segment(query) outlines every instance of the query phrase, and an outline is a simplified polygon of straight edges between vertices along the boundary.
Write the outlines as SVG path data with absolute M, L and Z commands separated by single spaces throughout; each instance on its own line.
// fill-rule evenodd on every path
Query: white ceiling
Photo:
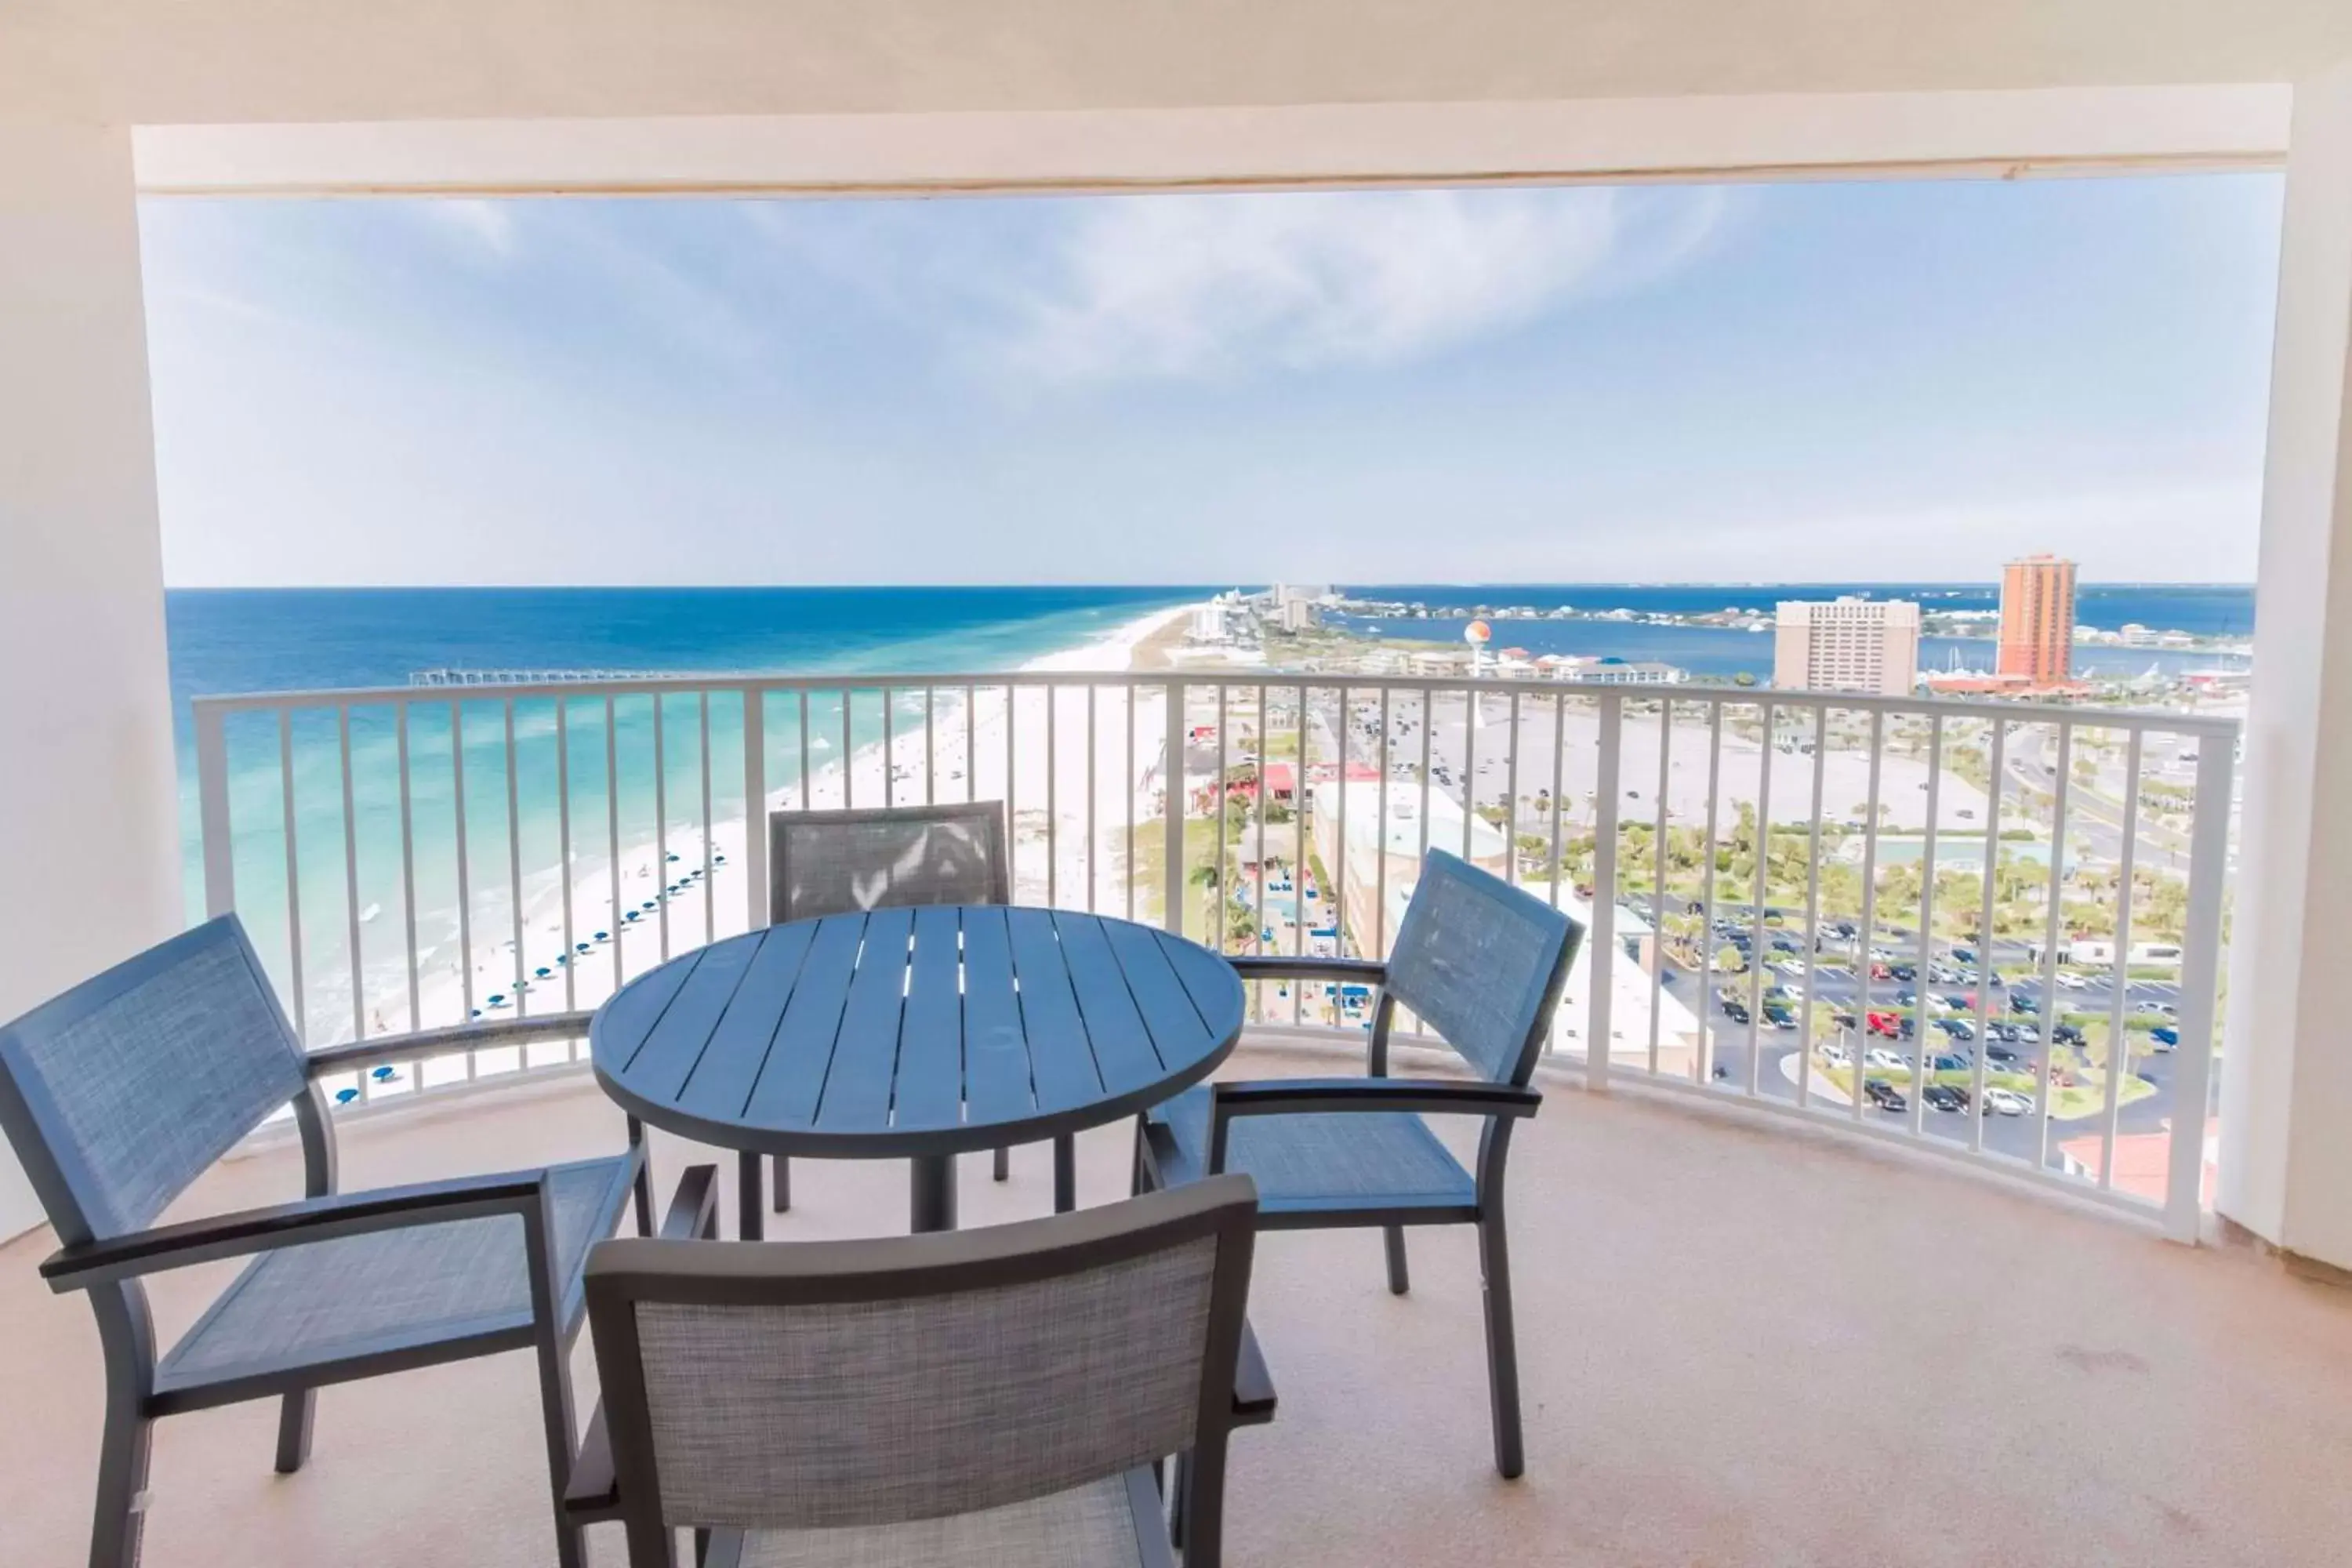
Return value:
M 2352 0 L 7 0 L 0 5 L 0 117 L 149 124 L 1035 110 L 1516 100 L 2294 81 L 2352 57 Z

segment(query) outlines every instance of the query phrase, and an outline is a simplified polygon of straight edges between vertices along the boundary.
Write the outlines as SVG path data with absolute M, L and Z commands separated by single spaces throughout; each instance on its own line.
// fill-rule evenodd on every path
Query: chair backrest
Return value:
M 855 1241 L 760 1245 L 630 1239 L 602 1242 L 591 1253 L 584 1287 L 622 1502 L 633 1540 L 650 1528 L 792 1529 L 873 1526 L 974 1511 L 1055 1494 L 1190 1448 L 1221 1464 L 1247 1290 L 1256 1202 L 1247 1177 L 1223 1176 L 1113 1205 L 973 1231 Z
M 887 907 L 1010 903 L 1010 883 L 1004 809 L 999 801 L 868 810 L 774 812 L 770 817 L 771 920 L 777 922 Z
M 1483 1078 L 1524 1087 L 1530 1079 L 1585 929 L 1571 917 L 1449 853 L 1429 850 L 1402 923 L 1388 969 L 1386 992 L 1436 1030 Z
M 0 1120 L 63 1243 L 75 1244 L 142 1229 L 237 1141 L 307 1089 L 302 1048 L 236 917 L 227 914 L 186 931 L 84 983 L 0 1028 Z

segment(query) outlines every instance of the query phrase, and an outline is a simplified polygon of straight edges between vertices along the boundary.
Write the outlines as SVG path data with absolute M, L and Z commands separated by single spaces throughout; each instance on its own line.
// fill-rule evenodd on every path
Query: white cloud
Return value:
M 426 223 L 464 246 L 500 262 L 511 260 L 519 251 L 520 239 L 513 202 L 467 198 L 429 200 L 414 203 L 413 209 Z
M 995 346 L 1006 364 L 1027 378 L 1061 383 L 1155 378 L 1223 378 L 1267 368 L 1381 364 L 1418 358 L 1526 321 L 1569 300 L 1654 279 L 1689 260 L 1717 228 L 1727 209 L 1725 191 L 1566 191 L 1413 192 L 1148 196 L 1091 203 L 1043 268 L 1010 288 L 1005 332 Z

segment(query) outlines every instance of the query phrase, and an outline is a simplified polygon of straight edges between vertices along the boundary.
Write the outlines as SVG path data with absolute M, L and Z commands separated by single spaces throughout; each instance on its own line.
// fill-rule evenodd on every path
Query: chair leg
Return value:
M 117 1405 L 109 1406 L 99 1470 L 89 1561 L 90 1568 L 137 1568 L 141 1552 L 152 1447 L 152 1421 Z
M 1496 1468 L 1504 1479 L 1517 1479 L 1525 1469 L 1517 1368 L 1507 1241 L 1502 1215 L 1496 1211 L 1480 1221 L 1479 1233 L 1490 1384 L 1490 1399 Z
M 1074 1135 L 1065 1134 L 1053 1139 L 1055 1210 L 1057 1214 L 1073 1212 L 1076 1206 Z
M 780 1155 L 773 1158 L 773 1212 L 780 1214 L 789 1212 L 791 1205 L 791 1191 L 789 1157 Z
M 1191 1490 L 1192 1455 L 1190 1449 L 1176 1454 L 1170 1488 L 1171 1502 L 1170 1526 L 1171 1544 L 1181 1552 L 1184 1546 Z
M 641 1237 L 654 1236 L 653 1195 L 649 1152 L 647 1148 L 646 1159 L 641 1160 L 633 1185 L 634 1202 L 638 1234 Z M 643 1147 L 646 1141 L 642 1121 L 634 1115 L 626 1119 L 628 1140 L 633 1148 Z
M 763 1240 L 765 1195 L 762 1189 L 763 1156 L 743 1151 L 738 1154 L 739 1176 L 739 1236 L 743 1241 Z
M 303 1390 L 282 1397 L 275 1467 L 278 1474 L 294 1474 L 310 1458 L 315 1413 L 316 1390 Z
M 1000 1147 L 993 1152 L 993 1179 L 998 1182 L 1008 1181 L 1010 1173 L 1009 1159 L 1009 1148 Z
M 542 1338 L 538 1347 L 552 1517 L 556 1539 L 558 1568 L 585 1568 L 584 1530 L 565 1509 L 565 1495 L 570 1483 L 573 1454 L 573 1404 L 568 1354 L 561 1336 L 542 1329 Z
M 1389 1288 L 1392 1294 L 1402 1296 L 1409 1291 L 1409 1275 L 1403 1230 L 1402 1226 L 1391 1226 L 1384 1227 L 1384 1240 Z

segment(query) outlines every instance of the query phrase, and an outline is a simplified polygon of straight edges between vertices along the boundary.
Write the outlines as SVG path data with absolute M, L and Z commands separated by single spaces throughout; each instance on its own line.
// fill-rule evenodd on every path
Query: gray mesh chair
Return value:
M 776 923 L 879 908 L 1004 904 L 1011 902 L 1009 856 L 1004 809 L 999 801 L 908 807 L 834 811 L 777 811 L 770 816 L 771 921 Z M 1074 1148 L 1066 1138 L 1055 1142 L 1056 1210 L 1074 1208 Z M 777 1155 L 774 1164 L 773 1209 L 780 1214 L 790 1209 L 789 1158 Z M 741 1154 L 744 1201 L 757 1202 L 758 1155 Z M 1008 1152 L 998 1150 L 993 1173 L 999 1182 L 1009 1177 Z
M 1504 1202 L 1505 1163 L 1513 1121 L 1534 1115 L 1541 1098 L 1528 1084 L 1584 930 L 1566 914 L 1443 851 L 1429 852 L 1389 960 L 1233 957 L 1244 979 L 1286 977 L 1379 984 L 1366 1078 L 1221 1082 L 1191 1089 L 1147 1117 L 1138 1157 L 1138 1185 L 1177 1185 L 1230 1170 L 1252 1174 L 1261 1190 L 1260 1227 L 1269 1229 L 1377 1226 L 1384 1229 L 1391 1290 L 1402 1295 L 1409 1287 L 1402 1226 L 1473 1223 L 1480 1237 L 1496 1465 L 1507 1479 L 1524 1469 Z M 1477 1081 L 1388 1078 L 1389 1031 L 1400 1003 L 1412 1011 L 1460 1054 Z M 1422 1118 L 1437 1112 L 1483 1118 L 1475 1175 L 1465 1171 Z
M 630 1239 L 599 1244 L 587 1268 L 587 1300 L 604 1394 L 585 1448 L 610 1456 L 610 1480 L 580 1477 L 580 1489 L 605 1489 L 596 1511 L 625 1521 L 631 1568 L 674 1568 L 677 1531 L 697 1531 L 697 1562 L 743 1568 L 941 1568 L 1008 1564 L 1172 1567 L 1158 1474 L 1166 1456 L 1190 1453 L 1176 1507 L 1186 1521 L 1186 1568 L 1215 1568 L 1220 1553 L 1224 1474 L 1253 1244 L 1254 1192 L 1247 1177 L 1233 1176 L 1080 1213 L 967 1232 L 788 1246 Z
M 281 1398 L 276 1468 L 290 1474 L 309 1457 L 316 1388 L 339 1382 L 527 1347 L 537 1352 L 561 1563 L 581 1563 L 578 1532 L 562 1510 L 573 1451 L 567 1351 L 584 1313 L 581 1278 L 591 1242 L 612 1233 L 642 1168 L 642 1152 L 538 1170 L 352 1194 L 337 1192 L 336 1149 L 319 1076 L 453 1047 L 446 1037 L 404 1051 L 375 1042 L 304 1055 L 236 917 L 222 917 L 163 943 L 0 1028 L 0 1121 L 62 1244 L 40 1268 L 55 1291 L 86 1291 L 96 1315 L 108 1380 L 90 1562 L 92 1568 L 131 1568 L 140 1557 L 152 1422 L 166 1415 L 257 1398 Z M 284 1205 L 159 1226 L 156 1219 L 208 1167 L 273 1112 L 290 1106 L 304 1152 L 307 1196 Z M 143 1276 L 237 1256 L 253 1259 L 169 1351 L 158 1357 Z

